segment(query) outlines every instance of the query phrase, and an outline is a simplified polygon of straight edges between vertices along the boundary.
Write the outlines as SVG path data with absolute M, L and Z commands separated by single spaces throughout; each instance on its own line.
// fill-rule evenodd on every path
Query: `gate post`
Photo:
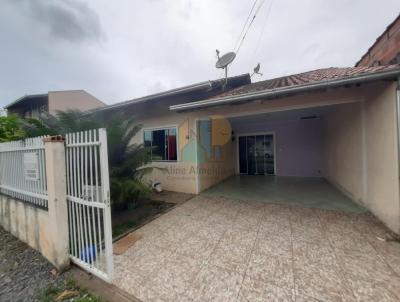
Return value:
M 66 191 L 66 179 L 65 156 L 65 139 L 61 136 L 44 137 L 45 148 L 46 170 L 47 180 L 48 202 L 49 227 L 51 228 L 51 242 L 53 255 L 51 262 L 61 271 L 66 269 L 69 265 L 69 240 L 68 211 Z

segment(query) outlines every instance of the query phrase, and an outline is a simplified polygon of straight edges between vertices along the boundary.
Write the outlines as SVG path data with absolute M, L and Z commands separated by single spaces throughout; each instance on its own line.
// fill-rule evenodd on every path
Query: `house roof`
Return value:
M 48 97 L 49 93 L 68 92 L 83 92 L 89 94 L 89 93 L 84 90 L 80 89 L 75 89 L 77 90 L 66 90 L 54 91 L 50 91 L 47 93 L 35 94 L 31 94 L 25 95 L 12 102 L 4 107 L 5 109 L 9 109 L 9 108 L 19 104 L 25 101 L 30 100 L 36 100 Z M 100 100 L 96 98 L 96 100 L 105 105 L 105 103 Z M 91 95 L 91 96 L 95 98 L 95 97 Z
M 12 102 L 4 107 L 6 109 L 8 109 L 21 102 L 29 99 L 42 98 L 46 97 L 49 95 L 46 93 L 44 94 L 37 94 L 25 95 Z
M 344 67 L 346 68 L 334 67 L 314 70 L 306 72 L 257 82 L 241 86 L 213 97 L 188 104 L 181 104 L 170 106 L 170 110 L 181 111 L 202 108 L 240 101 L 244 101 L 257 99 L 268 97 L 276 97 L 280 95 L 291 94 L 331 87 L 337 87 L 345 85 L 354 84 L 383 79 L 394 78 L 400 75 L 400 65 L 387 65 L 385 66 L 361 67 Z
M 291 86 L 298 85 L 312 84 L 312 83 L 324 81 L 329 81 L 337 79 L 342 79 L 364 74 L 376 73 L 376 72 L 399 69 L 400 65 L 390 65 L 388 66 L 364 67 L 344 67 L 346 68 L 334 67 L 314 70 L 302 73 L 285 76 L 257 82 L 242 86 L 221 94 L 216 97 L 224 97 L 222 96 L 236 95 L 246 93 Z
M 104 107 L 96 109 L 90 112 L 110 110 L 128 106 L 135 105 L 158 100 L 162 100 L 170 98 L 176 99 L 180 99 L 182 98 L 188 101 L 193 101 L 197 99 L 196 96 L 204 97 L 208 97 L 220 93 L 225 82 L 225 78 L 219 79 L 201 82 L 182 87 L 169 90 L 158 93 L 145 96 L 121 102 Z M 245 84 L 251 83 L 250 74 L 243 74 L 237 76 L 227 77 L 227 89 L 232 89 Z
M 397 22 L 400 22 L 400 14 L 399 14 L 394 21 L 387 26 L 385 30 L 375 41 L 362 56 L 359 60 L 355 65 L 355 66 L 359 66 L 358 65 L 370 52 L 377 44 L 391 29 Z

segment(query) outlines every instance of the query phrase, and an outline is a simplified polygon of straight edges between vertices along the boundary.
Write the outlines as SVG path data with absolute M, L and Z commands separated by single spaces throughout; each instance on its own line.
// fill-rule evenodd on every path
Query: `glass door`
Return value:
M 255 136 L 248 136 L 247 139 L 247 163 L 248 169 L 247 174 L 256 174 L 256 153 Z
M 261 175 L 275 175 L 274 156 L 274 135 L 254 135 L 252 136 L 239 136 L 239 170 L 240 174 Z
M 264 145 L 265 149 L 264 152 L 265 164 L 266 174 L 270 175 L 274 175 L 275 174 L 275 170 L 274 145 L 274 136 L 272 135 L 266 135 L 264 136 L 265 140 Z
M 256 173 L 254 174 L 259 174 L 264 175 L 265 173 L 265 136 L 263 135 L 259 135 L 255 137 L 256 141 L 255 162 L 256 160 Z
M 247 137 L 243 136 L 245 137 L 241 136 L 243 137 L 239 137 L 239 170 L 240 174 L 247 174 L 248 171 L 247 166 Z

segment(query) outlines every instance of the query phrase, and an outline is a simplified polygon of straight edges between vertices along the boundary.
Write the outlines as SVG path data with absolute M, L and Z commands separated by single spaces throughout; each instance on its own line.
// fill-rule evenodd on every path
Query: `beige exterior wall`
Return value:
M 177 127 L 177 132 L 178 152 L 177 156 L 178 158 L 176 162 L 166 162 L 159 161 L 148 164 L 153 168 L 152 172 L 145 175 L 145 180 L 150 183 L 155 182 L 160 182 L 164 190 L 191 193 L 197 193 L 197 189 L 195 171 L 197 166 L 195 160 L 191 161 L 183 160 L 182 148 L 184 148 L 183 144 L 187 143 L 190 140 L 196 139 L 192 133 L 191 139 L 187 139 L 186 136 L 182 138 L 183 129 L 186 129 L 185 133 L 193 132 L 194 119 L 189 120 L 188 116 L 171 113 L 172 114 L 162 115 L 154 118 L 143 120 L 138 120 L 138 124 L 141 124 L 142 129 L 133 139 L 132 143 L 137 144 L 143 144 L 143 131 L 147 129 Z
M 397 130 L 396 109 L 396 90 L 395 83 L 383 89 L 371 93 L 365 104 L 366 126 L 366 156 L 367 170 L 366 203 L 369 209 L 395 232 L 400 234 L 400 221 L 399 188 Z
M 198 161 L 198 191 L 201 192 L 214 185 L 235 174 L 235 146 L 233 142 L 229 141 L 228 143 L 222 146 L 218 146 L 220 154 L 219 159 L 207 159 L 204 161 Z
M 231 141 L 220 147 L 221 154 L 220 159 L 210 158 L 205 157 L 202 151 L 202 147 L 198 140 L 199 135 L 197 114 L 196 112 L 181 114 L 171 112 L 151 119 L 141 120 L 137 122 L 142 125 L 142 130 L 134 138 L 132 143 L 139 144 L 143 144 L 143 131 L 147 129 L 152 129 L 173 127 L 177 127 L 178 159 L 176 162 L 166 162 L 158 161 L 148 165 L 154 167 L 153 171 L 145 176 L 145 180 L 151 183 L 156 181 L 160 181 L 164 190 L 182 192 L 196 194 L 234 174 L 235 163 L 232 151 L 234 148 Z
M 339 106 L 336 106 L 323 117 L 323 166 L 322 175 L 330 182 L 338 187 L 352 199 L 359 203 L 363 203 L 363 153 L 363 142 L 362 133 L 363 129 L 362 118 L 362 103 L 358 102 Z
M 324 120 L 324 150 L 323 159 L 324 163 L 323 176 L 338 187 L 350 197 L 368 208 L 390 228 L 396 233 L 400 233 L 400 218 L 399 187 L 396 112 L 396 84 L 376 84 L 362 89 L 365 96 L 362 102 L 336 107 Z
M 58 111 L 73 110 L 79 110 L 84 111 L 101 107 L 105 107 L 105 104 L 90 94 L 83 90 L 73 90 L 71 91 L 56 91 L 48 93 L 48 110 L 52 115 Z

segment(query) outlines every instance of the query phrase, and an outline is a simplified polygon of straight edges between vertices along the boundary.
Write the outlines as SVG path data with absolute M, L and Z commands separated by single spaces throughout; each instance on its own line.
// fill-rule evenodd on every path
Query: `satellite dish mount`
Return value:
M 217 48 L 216 52 L 218 60 L 217 61 L 215 65 L 216 68 L 221 69 L 225 69 L 225 78 L 224 89 L 227 84 L 228 72 L 228 65 L 233 62 L 234 58 L 235 60 L 236 54 L 233 52 L 229 52 L 225 54 L 221 57 L 219 55 L 219 51 Z

